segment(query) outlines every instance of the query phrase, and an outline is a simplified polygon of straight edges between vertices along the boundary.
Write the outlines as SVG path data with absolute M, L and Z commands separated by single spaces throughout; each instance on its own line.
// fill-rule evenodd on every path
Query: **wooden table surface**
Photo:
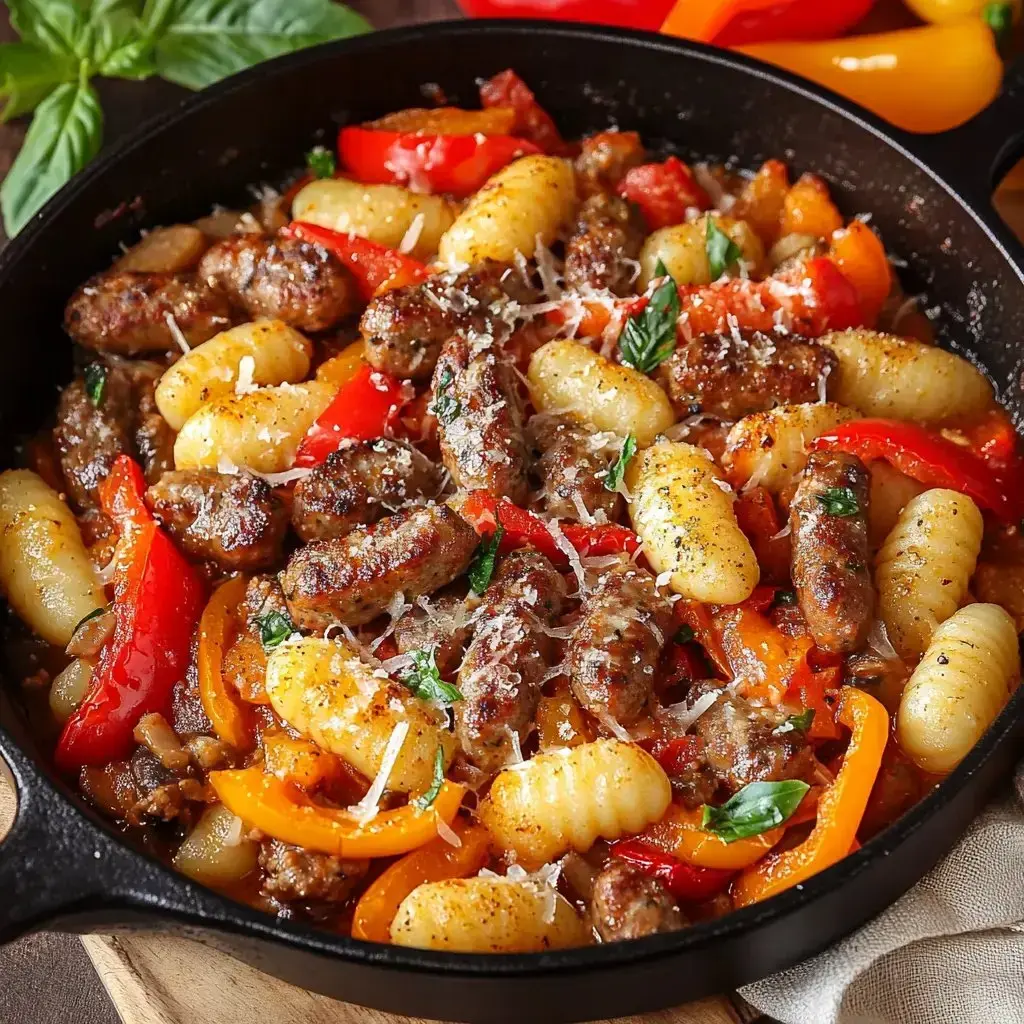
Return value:
M 0 1024 L 117 1024 L 118 1016 L 77 937 L 41 932 L 0 950 Z M 183 90 L 155 79 L 144 83 L 106 81 L 99 83 L 106 120 L 105 137 L 108 144 L 179 97 Z M 454 0 L 349 0 L 349 4 L 368 16 L 376 27 L 382 28 L 459 16 Z M 5 175 L 24 137 L 24 123 L 0 125 L 0 179 Z M 910 19 L 897 0 L 884 0 L 871 18 L 871 27 L 887 28 L 910 23 Z M 15 38 L 8 23 L 6 8 L 0 8 L 0 43 Z M 8 824 L 0 819 L 0 837 Z

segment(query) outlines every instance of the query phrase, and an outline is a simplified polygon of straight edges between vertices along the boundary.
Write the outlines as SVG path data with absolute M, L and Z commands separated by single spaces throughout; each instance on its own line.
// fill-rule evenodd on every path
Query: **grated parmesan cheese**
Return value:
M 239 361 L 234 391 L 236 396 L 241 396 L 259 390 L 259 385 L 254 382 L 255 358 L 248 354 L 241 357 Z
M 414 217 L 409 227 L 405 233 L 399 245 L 398 250 L 401 254 L 406 254 L 410 252 L 414 249 L 418 242 L 425 223 L 425 215 L 421 212 Z
M 711 691 L 703 694 L 690 706 L 683 702 L 663 708 L 661 714 L 674 720 L 677 725 L 685 731 L 689 729 L 719 698 L 721 691 Z
M 352 814 L 361 824 L 366 824 L 378 814 L 380 799 L 385 791 L 388 780 L 400 753 L 410 727 L 406 720 L 396 724 L 386 745 L 380 768 L 367 793 L 358 803 L 347 808 L 348 813 Z
M 183 354 L 187 355 L 191 350 L 188 342 L 176 321 L 172 313 L 169 311 L 164 314 L 165 321 L 173 339 Z
M 455 848 L 459 848 L 463 845 L 461 839 L 455 831 L 438 815 L 436 815 L 436 829 L 439 837 L 444 841 Z

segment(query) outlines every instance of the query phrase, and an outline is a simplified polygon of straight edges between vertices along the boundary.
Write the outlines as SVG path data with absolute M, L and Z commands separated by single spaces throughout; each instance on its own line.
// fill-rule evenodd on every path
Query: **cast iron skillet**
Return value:
M 698 157 L 735 158 L 747 168 L 772 155 L 827 176 L 846 215 L 869 211 L 889 248 L 909 261 L 903 276 L 909 291 L 926 287 L 941 311 L 942 341 L 984 364 L 1018 421 L 1024 415 L 1018 342 L 1024 335 L 1024 253 L 990 208 L 992 185 L 1024 150 L 1024 69 L 1017 68 L 998 102 L 976 121 L 940 139 L 912 137 L 889 128 L 835 97 L 736 56 L 640 33 L 525 22 L 475 22 L 385 32 L 289 56 L 227 81 L 139 132 L 60 193 L 0 257 L 0 358 L 6 385 L 0 416 L 0 452 L 43 420 L 70 371 L 70 347 L 59 326 L 62 306 L 75 285 L 108 263 L 120 240 L 133 240 L 139 228 L 194 218 L 215 202 L 245 201 L 245 184 L 280 178 L 318 138 L 329 142 L 336 125 L 423 103 L 420 85 L 437 81 L 453 103 L 474 104 L 476 79 L 511 66 L 523 76 L 569 136 L 615 123 Z M 946 852 L 1021 752 L 1023 688 L 959 769 L 935 793 L 859 852 L 780 898 L 675 935 L 549 954 L 470 957 L 372 945 L 271 918 L 190 882 L 128 847 L 55 777 L 12 707 L 0 743 L 17 785 L 20 806 L 13 831 L 0 850 L 0 942 L 42 925 L 82 931 L 153 926 L 201 939 L 288 981 L 351 1001 L 410 1015 L 472 1021 L 566 1021 L 609 1017 L 661 1008 L 751 981 L 813 954 L 860 925 L 903 893 Z

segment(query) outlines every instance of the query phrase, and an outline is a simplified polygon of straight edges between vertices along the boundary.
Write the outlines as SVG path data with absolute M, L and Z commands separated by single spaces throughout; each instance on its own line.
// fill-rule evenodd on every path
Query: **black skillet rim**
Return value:
M 269 939 L 318 954 L 395 970 L 472 977 L 572 975 L 629 963 L 654 962 L 687 953 L 793 914 L 863 871 L 871 862 L 888 856 L 954 797 L 986 761 L 1009 739 L 1017 717 L 1024 714 L 1024 690 L 1022 686 L 965 761 L 931 794 L 858 851 L 804 883 L 769 900 L 675 934 L 613 944 L 535 954 L 456 954 L 370 943 L 273 918 L 194 883 L 130 845 L 109 828 L 104 833 L 122 851 L 183 894 L 201 893 L 200 911 L 186 909 L 190 900 L 179 900 L 179 907 L 160 907 L 164 897 L 154 892 L 135 895 L 123 909 L 179 918 L 193 925 Z M 4 287 L 8 268 L 28 254 L 56 212 L 68 205 L 124 156 L 154 136 L 185 122 L 193 112 L 218 103 L 224 96 L 278 72 L 318 64 L 326 55 L 388 48 L 391 43 L 469 40 L 482 35 L 542 35 L 558 41 L 597 40 L 671 52 L 682 58 L 720 65 L 792 91 L 841 116 L 846 125 L 862 130 L 920 168 L 980 226 L 1022 283 L 1024 252 L 994 211 L 979 210 L 913 149 L 913 138 L 828 90 L 751 59 L 698 44 L 642 32 L 598 26 L 556 24 L 547 21 L 510 19 L 444 22 L 386 30 L 318 46 L 249 69 L 180 102 L 176 108 L 152 119 L 110 149 L 49 201 L 0 255 L 0 288 Z M 23 782 L 47 788 L 49 797 L 67 801 L 81 818 L 88 820 L 84 811 L 63 794 L 2 726 L 0 737 L 22 755 L 32 779 L 19 772 Z M 139 896 L 151 896 L 153 906 Z

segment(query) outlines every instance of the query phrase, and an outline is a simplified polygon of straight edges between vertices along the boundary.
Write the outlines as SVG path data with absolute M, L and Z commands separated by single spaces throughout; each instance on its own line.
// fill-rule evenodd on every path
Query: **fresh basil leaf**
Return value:
M 100 146 L 103 119 L 97 95 L 85 79 L 75 83 L 66 83 L 57 87 L 37 108 L 23 146 L 0 189 L 0 201 L 7 235 L 14 236 L 51 196 L 94 157 Z
M 273 649 L 279 645 L 296 631 L 295 625 L 287 614 L 276 610 L 272 610 L 261 615 L 255 617 L 254 621 L 259 629 L 260 637 L 263 647 L 267 650 Z
M 674 637 L 674 642 L 680 644 L 685 644 L 693 641 L 695 637 L 694 631 L 689 625 L 683 624 L 678 629 Z
M 674 352 L 677 344 L 677 322 L 681 311 L 677 285 L 659 258 L 654 276 L 667 278 L 652 294 L 647 305 L 643 311 L 629 318 L 620 337 L 619 345 L 623 363 L 645 373 L 650 373 Z
M 148 0 L 144 19 L 155 40 L 155 63 L 158 73 L 168 80 L 191 89 L 200 89 L 264 60 L 320 43 L 370 31 L 369 23 L 358 14 L 329 0 L 154 0 Z
M 445 780 L 444 757 L 444 749 L 439 745 L 436 752 L 435 757 L 432 782 L 429 788 L 420 796 L 413 799 L 412 803 L 421 811 L 426 811 L 432 806 L 440 792 Z
M 808 708 L 799 714 L 790 716 L 782 723 L 772 731 L 774 735 L 784 735 L 790 732 L 799 731 L 806 734 L 810 728 L 815 716 L 815 709 Z
M 824 507 L 827 514 L 839 517 L 851 517 L 860 512 L 860 507 L 856 493 L 850 487 L 831 487 L 814 496 Z
M 87 55 L 86 27 L 89 15 L 86 5 L 77 0 L 6 0 L 12 25 L 24 42 L 35 44 L 52 54 L 84 59 Z
M 433 647 L 410 651 L 413 662 L 413 666 L 401 681 L 415 696 L 423 700 L 434 702 L 443 706 L 447 706 L 463 699 L 461 692 L 454 686 L 445 682 L 441 678 L 436 662 Z
M 787 780 L 779 782 L 756 782 L 748 784 L 724 804 L 718 807 L 703 805 L 701 828 L 717 835 L 727 843 L 761 834 L 785 822 L 794 813 L 810 786 L 801 780 Z
M 72 636 L 86 623 L 97 617 L 106 613 L 109 609 L 109 605 L 107 606 L 99 606 L 79 620 L 72 632 Z
M 102 403 L 107 379 L 107 367 L 101 363 L 91 363 L 84 369 L 84 381 L 86 393 L 92 405 L 98 409 Z
M 443 424 L 447 425 L 460 416 L 462 411 L 461 402 L 448 392 L 454 381 L 453 371 L 447 368 L 441 374 L 430 409 L 433 415 Z
M 706 229 L 705 250 L 709 265 L 711 281 L 716 281 L 728 270 L 735 265 L 742 255 L 742 251 L 729 235 L 722 231 L 714 219 L 709 214 L 705 221 Z
M 71 58 L 54 54 L 33 43 L 18 42 L 0 45 L 0 101 L 5 101 L 0 120 L 6 121 L 35 109 L 58 85 L 78 79 L 78 63 Z
M 333 177 L 336 171 L 336 160 L 334 154 L 322 146 L 317 146 L 306 154 L 306 164 L 309 171 L 318 179 L 324 179 Z
M 472 591 L 476 594 L 481 595 L 487 590 L 493 576 L 498 551 L 505 533 L 504 529 L 499 522 L 494 533 L 488 538 L 482 540 L 478 546 L 468 571 L 468 575 Z
M 604 481 L 604 486 L 606 490 L 614 492 L 618 490 L 622 483 L 627 465 L 637 451 L 637 441 L 633 434 L 629 433 L 624 440 L 618 456 L 616 460 L 608 471 Z
M 787 606 L 792 606 L 797 604 L 797 596 L 794 590 L 778 590 L 775 594 L 773 603 L 776 605 Z

